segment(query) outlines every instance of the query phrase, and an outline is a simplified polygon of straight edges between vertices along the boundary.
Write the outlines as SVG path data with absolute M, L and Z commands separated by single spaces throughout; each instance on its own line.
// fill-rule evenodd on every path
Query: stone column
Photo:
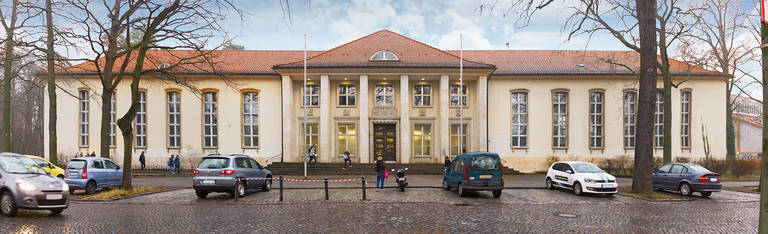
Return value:
M 439 106 L 439 112 L 437 124 L 438 124 L 437 130 L 439 145 L 439 151 L 435 154 L 441 158 L 439 158 L 438 162 L 441 162 L 443 156 L 450 154 L 450 130 L 449 113 L 450 109 L 449 102 L 449 75 L 442 75 L 440 79 L 439 90 L 440 99 Z
M 292 81 L 290 76 L 282 76 L 282 84 L 281 88 L 282 98 L 282 143 L 283 141 L 282 149 L 282 153 L 287 162 L 296 161 L 301 158 L 293 151 L 298 148 L 294 137 L 295 123 L 294 125 L 295 116 L 293 115 L 294 111 L 294 106 L 292 101 L 293 93 L 293 88 Z
M 412 156 L 411 143 L 411 139 L 410 112 L 410 98 L 409 79 L 408 75 L 401 75 L 400 84 L 400 128 L 401 137 L 400 142 L 401 142 L 400 149 L 400 163 L 408 163 Z
M 359 143 L 359 147 L 357 153 L 360 163 L 370 163 L 369 150 L 369 111 L 368 104 L 369 106 L 368 87 L 368 75 L 360 75 L 360 79 L 359 82 L 360 86 L 358 90 L 361 93 L 358 100 L 359 104 L 359 122 L 357 130 L 358 134 L 357 142 Z
M 319 135 L 319 147 L 320 151 L 318 152 L 322 162 L 331 162 L 332 157 L 331 153 L 332 145 L 331 145 L 333 141 L 331 141 L 332 136 L 331 125 L 331 107 L 330 98 L 331 92 L 330 85 L 329 76 L 325 75 L 321 75 L 320 86 L 320 119 L 319 126 L 320 130 Z
M 475 146 L 473 151 L 488 151 L 488 136 L 487 132 L 488 128 L 488 101 L 487 97 L 488 93 L 487 87 L 488 87 L 487 83 L 488 81 L 487 76 L 479 76 L 475 93 L 476 103 L 476 115 L 474 115 L 477 122 L 474 139 L 477 139 L 473 145 Z

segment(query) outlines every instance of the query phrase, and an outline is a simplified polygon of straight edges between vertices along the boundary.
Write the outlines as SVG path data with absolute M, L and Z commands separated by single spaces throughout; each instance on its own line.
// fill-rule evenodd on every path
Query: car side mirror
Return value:
M 571 174 L 573 174 L 573 171 L 571 170 L 566 170 L 566 173 Z

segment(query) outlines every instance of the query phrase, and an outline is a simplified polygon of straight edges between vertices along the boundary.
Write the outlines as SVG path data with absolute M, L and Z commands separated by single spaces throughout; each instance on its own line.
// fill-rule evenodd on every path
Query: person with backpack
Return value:
M 316 162 L 317 164 L 317 158 L 315 153 L 316 149 L 316 145 L 314 144 L 312 144 L 308 151 L 308 154 L 309 160 L 307 164 L 311 164 L 313 160 L 315 164 Z
M 350 152 L 347 150 L 346 150 L 343 155 L 344 163 L 343 169 L 346 169 L 347 167 L 351 167 L 352 162 L 351 161 L 350 156 Z M 348 162 L 349 164 L 349 165 L 347 164 Z
M 142 151 L 139 157 L 139 160 L 141 167 L 142 172 L 144 170 L 146 165 L 145 162 L 145 158 L 144 151 Z
M 377 160 L 375 163 L 375 170 L 377 173 L 377 180 L 376 184 L 377 192 L 384 189 L 384 183 L 386 176 L 387 172 L 386 171 L 386 164 L 383 160 L 383 156 L 378 156 Z
M 174 155 L 171 154 L 171 155 L 167 163 L 167 164 L 169 167 L 169 174 L 173 175 L 175 171 L 174 164 Z
M 181 170 L 181 168 L 180 155 L 176 155 L 176 158 L 174 160 L 174 164 L 175 172 L 176 174 L 180 174 Z

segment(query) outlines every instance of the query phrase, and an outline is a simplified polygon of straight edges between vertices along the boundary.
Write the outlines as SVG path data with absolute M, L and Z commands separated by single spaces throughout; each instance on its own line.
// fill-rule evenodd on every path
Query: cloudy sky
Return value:
M 459 49 L 459 34 L 464 34 L 464 49 L 576 49 L 627 50 L 606 34 L 595 36 L 589 44 L 584 36 L 566 42 L 567 35 L 561 33 L 562 24 L 569 15 L 562 1 L 558 1 L 536 14 L 529 26 L 521 29 L 514 27 L 513 17 L 503 17 L 501 10 L 491 14 L 487 11 L 481 13 L 477 11 L 481 1 L 458 0 L 442 1 L 400 0 L 289 0 L 291 11 L 290 19 L 284 12 L 285 2 L 277 1 L 253 1 L 258 3 L 242 6 L 246 15 L 244 20 L 233 19 L 228 22 L 228 26 L 236 37 L 233 42 L 243 45 L 248 49 L 303 50 L 303 35 L 307 33 L 309 49 L 326 50 L 382 29 L 388 29 L 441 49 Z

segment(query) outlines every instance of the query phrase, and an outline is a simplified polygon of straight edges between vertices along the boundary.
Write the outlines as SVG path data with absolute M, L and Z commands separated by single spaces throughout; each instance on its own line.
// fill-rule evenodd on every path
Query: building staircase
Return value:
M 375 174 L 375 164 L 371 163 L 363 164 L 353 164 L 351 168 L 343 169 L 343 163 L 317 163 L 308 166 L 307 171 L 307 175 L 368 175 Z M 407 164 L 393 163 L 389 163 L 387 166 L 387 170 L 403 168 L 408 168 L 407 174 L 443 174 L 443 164 L 421 163 L 411 163 Z M 303 163 L 297 162 L 275 162 L 265 167 L 274 175 L 304 175 Z M 504 168 L 504 174 L 519 174 L 519 172 L 511 168 Z

